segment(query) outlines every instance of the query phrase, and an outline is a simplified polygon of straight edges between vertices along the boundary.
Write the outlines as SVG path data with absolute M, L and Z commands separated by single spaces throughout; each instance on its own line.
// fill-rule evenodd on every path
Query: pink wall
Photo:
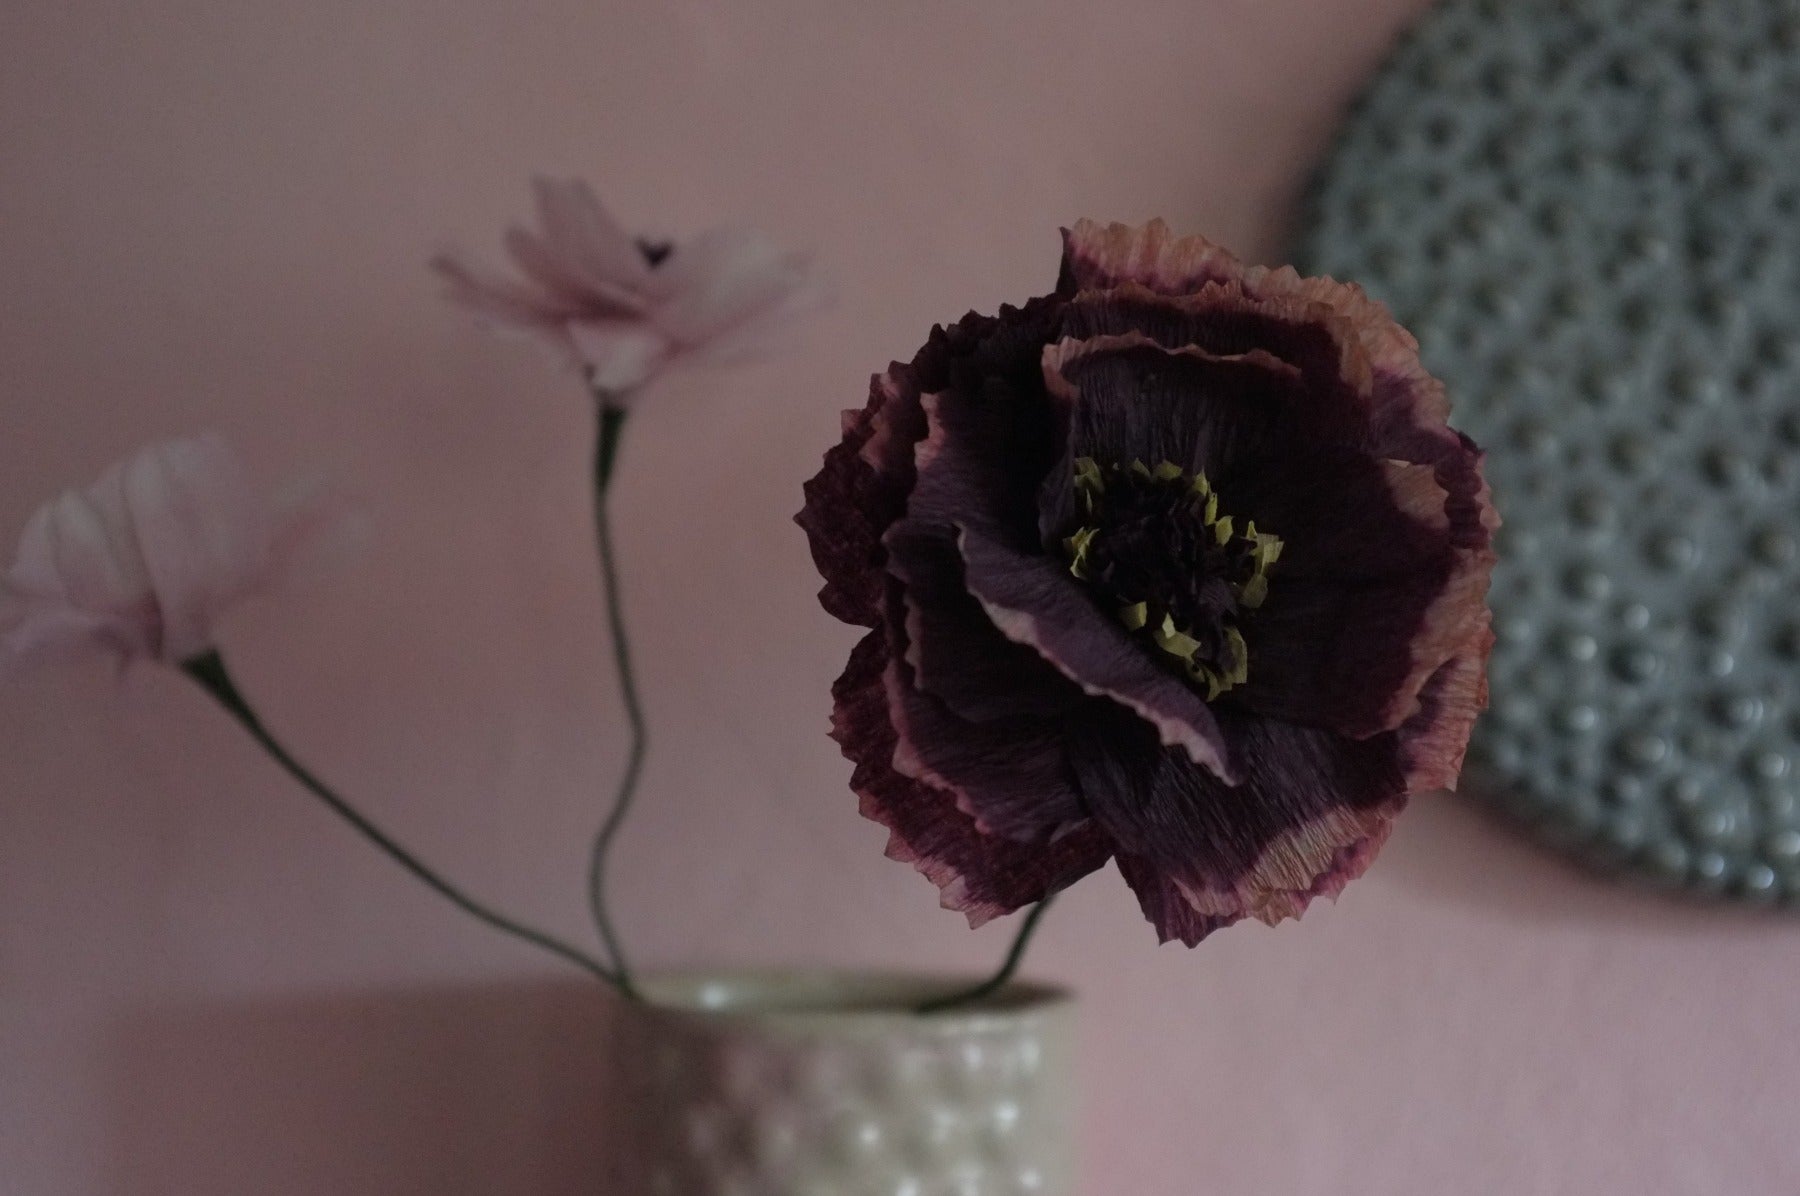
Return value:
M 274 472 L 327 463 L 365 499 L 369 545 L 240 615 L 225 636 L 243 682 L 298 751 L 475 889 L 580 935 L 583 847 L 622 745 L 599 632 L 583 490 L 588 417 L 577 395 L 527 348 L 482 340 L 437 302 L 421 261 L 446 233 L 486 248 L 536 168 L 589 174 L 623 213 L 678 232 L 733 211 L 822 253 L 840 279 L 841 304 L 786 362 L 666 387 L 634 427 L 618 491 L 635 619 L 660 746 L 620 870 L 621 921 L 651 963 L 777 960 L 987 965 L 1007 931 L 970 935 L 855 813 L 844 764 L 823 734 L 827 687 L 853 638 L 820 612 L 794 511 L 800 486 L 871 370 L 913 349 L 930 323 L 1049 284 L 1060 221 L 1161 215 L 1264 257 L 1342 102 L 1423 0 L 1229 0 L 1025 5 L 435 0 L 8 0 L 0 14 L 0 523 L 8 539 L 37 499 L 151 436 L 215 424 Z M 0 1191 L 10 1196 L 595 1192 L 595 1021 L 584 991 L 540 959 L 466 924 L 347 836 L 174 675 L 87 669 L 0 693 Z M 1118 1194 L 1771 1193 L 1800 1191 L 1797 924 L 1663 903 L 1575 876 L 1448 800 L 1413 814 L 1372 876 L 1298 927 L 1239 929 L 1195 952 L 1161 949 L 1112 875 L 1077 889 L 1049 924 L 1034 963 L 1087 994 L 1092 1192 Z

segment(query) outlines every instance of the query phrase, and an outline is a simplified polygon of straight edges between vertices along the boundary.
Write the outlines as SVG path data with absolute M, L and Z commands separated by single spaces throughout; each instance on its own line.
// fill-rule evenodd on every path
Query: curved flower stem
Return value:
M 184 663 L 181 668 L 226 709 L 288 774 L 408 872 L 467 913 L 488 926 L 550 952 L 618 988 L 620 978 L 601 963 L 555 937 L 525 925 L 495 911 L 461 891 L 408 851 L 304 768 L 276 741 L 236 688 L 219 653 L 211 651 Z
M 1042 917 L 1050 907 L 1055 895 L 1051 894 L 1034 906 L 1020 927 L 1009 951 L 999 970 L 987 980 L 971 988 L 923 1003 L 915 1007 L 916 1014 L 928 1014 L 942 1012 L 977 1002 L 1001 990 L 1011 981 L 1023 960 L 1025 953 Z
M 648 747 L 647 726 L 637 689 L 622 605 L 607 496 L 626 413 L 609 394 L 596 390 L 599 423 L 594 466 L 594 510 L 600 569 L 616 671 L 631 737 L 628 757 L 611 808 L 593 843 L 589 871 L 589 900 L 596 927 L 615 966 L 619 988 L 629 999 L 642 1000 L 632 980 L 628 961 L 607 909 L 605 889 L 607 856 L 631 809 Z

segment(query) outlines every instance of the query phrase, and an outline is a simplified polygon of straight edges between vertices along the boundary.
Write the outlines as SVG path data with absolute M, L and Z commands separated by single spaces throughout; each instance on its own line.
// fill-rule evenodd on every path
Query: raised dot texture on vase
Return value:
M 624 1164 L 633 1180 L 630 1190 L 674 1196 L 940 1196 L 945 1193 L 1035 1191 L 1042 1196 L 1069 1196 L 1073 1058 L 1065 1010 L 1055 1007 L 1042 1016 L 982 1015 L 966 1022 L 892 1014 L 873 1029 L 850 1017 L 793 1020 L 695 1016 L 657 1009 L 633 1011 L 645 1031 L 628 1037 L 627 1068 L 638 1077 L 631 1140 L 639 1155 Z M 1018 1175 L 1038 1175 L 1037 1188 L 1020 1188 Z
M 1800 253 L 1800 6 L 1794 0 L 1442 0 L 1412 31 L 1358 102 L 1317 180 L 1297 256 L 1304 269 L 1360 282 L 1419 334 L 1425 363 L 1449 385 L 1460 425 L 1490 450 L 1486 468 L 1506 524 L 1494 586 L 1493 713 L 1478 726 L 1464 788 L 1586 860 L 1710 896 L 1800 904 L 1800 855 L 1800 821 L 1790 772 L 1800 757 L 1800 623 L 1788 597 L 1800 588 Z

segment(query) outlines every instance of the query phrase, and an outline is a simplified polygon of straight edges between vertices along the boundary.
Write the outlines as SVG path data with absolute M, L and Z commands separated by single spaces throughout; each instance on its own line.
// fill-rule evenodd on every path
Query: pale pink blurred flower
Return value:
M 302 503 L 282 510 L 251 482 L 243 464 L 220 436 L 211 434 L 150 444 L 84 489 L 66 492 L 34 512 L 24 529 L 14 561 L 0 582 L 7 609 L 0 621 L 0 671 L 37 657 L 94 648 L 126 661 L 143 657 L 182 664 L 211 650 L 214 621 L 228 608 L 263 584 L 289 558 L 311 517 Z
M 536 335 L 611 397 L 625 397 L 671 363 L 715 364 L 752 356 L 825 297 L 807 256 L 781 250 L 756 232 L 722 227 L 673 246 L 652 245 L 628 235 L 581 180 L 534 179 L 540 229 L 509 228 L 504 243 L 522 277 L 512 278 L 481 268 L 457 253 L 439 253 L 430 264 L 448 282 L 446 294 L 493 328 Z

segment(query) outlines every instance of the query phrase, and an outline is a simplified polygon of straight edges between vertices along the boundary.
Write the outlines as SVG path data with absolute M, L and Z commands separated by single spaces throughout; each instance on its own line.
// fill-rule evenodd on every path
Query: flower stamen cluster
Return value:
M 1265 602 L 1269 591 L 1269 571 L 1282 554 L 1284 542 L 1248 520 L 1240 532 L 1233 516 L 1221 512 L 1219 496 L 1204 472 L 1193 473 L 1167 460 L 1151 468 L 1140 460 L 1104 466 L 1086 456 L 1074 462 L 1075 492 L 1084 522 L 1062 541 L 1071 574 L 1102 598 L 1129 632 L 1140 634 L 1177 663 L 1182 674 L 1212 701 L 1249 679 L 1249 651 L 1240 623 Z

